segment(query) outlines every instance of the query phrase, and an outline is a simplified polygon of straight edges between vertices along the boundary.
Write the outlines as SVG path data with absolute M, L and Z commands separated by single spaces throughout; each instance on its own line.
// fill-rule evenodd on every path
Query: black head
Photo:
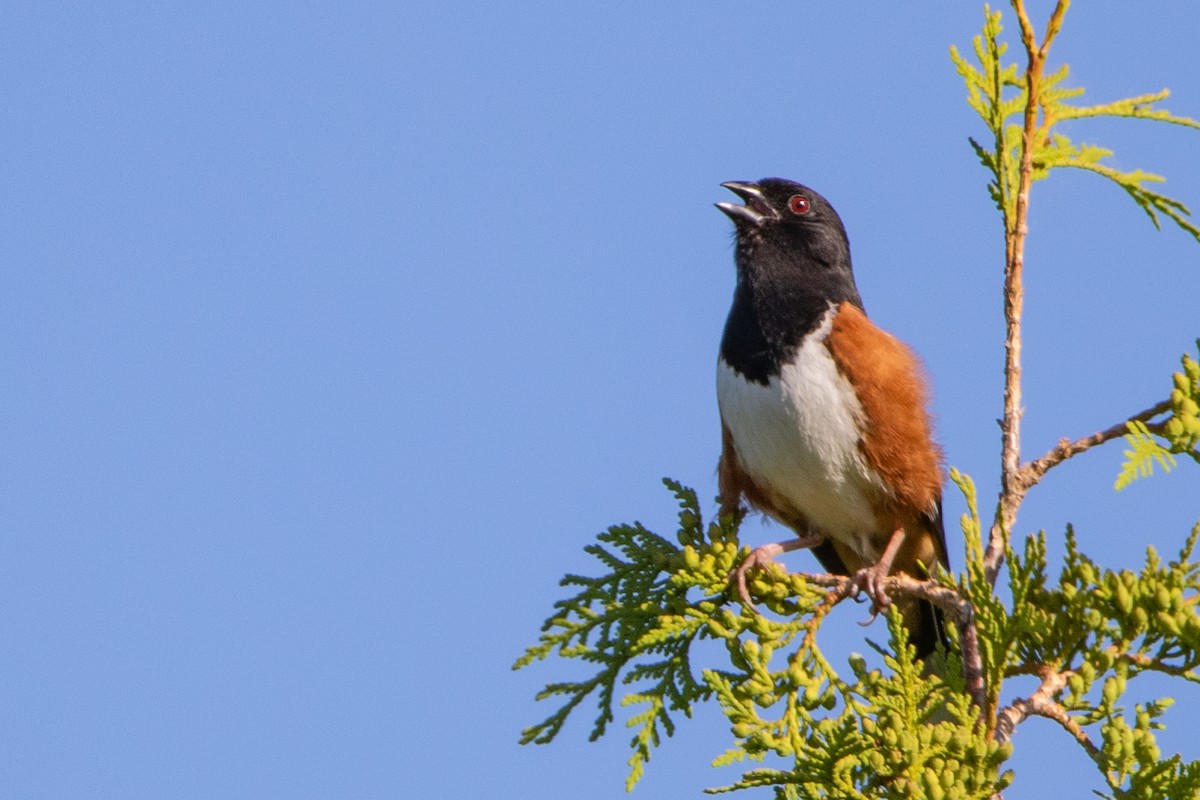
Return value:
M 722 358 L 747 379 L 765 384 L 792 356 L 806 334 L 818 326 L 831 307 L 846 302 L 863 307 L 852 274 L 848 237 L 837 213 L 823 196 L 803 185 L 779 178 L 767 178 L 756 183 L 730 182 L 721 184 L 742 198 L 745 204 L 717 203 L 717 207 L 734 221 L 736 227 L 738 280 L 721 347 Z
M 724 202 L 715 205 L 735 222 L 739 281 L 764 282 L 814 298 L 823 298 L 834 303 L 846 300 L 861 305 L 853 277 L 848 238 L 840 216 L 823 196 L 802 184 L 779 178 L 766 178 L 756 183 L 730 182 L 721 184 L 741 198 L 746 205 Z

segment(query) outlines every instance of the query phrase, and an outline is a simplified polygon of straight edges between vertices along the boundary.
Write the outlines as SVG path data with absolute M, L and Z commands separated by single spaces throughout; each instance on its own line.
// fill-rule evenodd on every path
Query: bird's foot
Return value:
M 858 570 L 851 579 L 850 592 L 852 596 L 865 595 L 872 602 L 870 617 L 861 625 L 870 625 L 881 612 L 885 610 L 892 602 L 883 585 L 889 573 L 896 556 L 906 537 L 905 529 L 899 528 L 894 531 L 884 552 L 876 564 Z
M 871 603 L 870 615 L 867 620 L 861 623 L 864 627 L 873 623 L 877 616 L 889 606 L 892 602 L 883 585 L 884 580 L 888 577 L 888 566 L 880 564 L 875 565 L 858 570 L 851 579 L 850 586 L 850 596 L 857 597 L 864 594 Z
M 732 573 L 731 580 L 737 587 L 738 597 L 744 605 L 759 614 L 758 610 L 751 598 L 747 586 L 746 576 L 749 570 L 767 566 L 774 563 L 775 557 L 783 553 L 798 549 L 816 547 L 825 541 L 824 536 L 817 534 L 810 534 L 788 541 L 764 545 L 754 549 Z

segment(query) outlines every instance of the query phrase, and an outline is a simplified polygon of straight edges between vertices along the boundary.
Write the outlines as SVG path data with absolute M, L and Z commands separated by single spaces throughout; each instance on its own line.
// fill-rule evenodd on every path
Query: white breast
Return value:
M 859 449 L 861 407 L 849 382 L 839 373 L 825 342 L 832 323 L 832 309 L 817 330 L 807 337 L 793 360 L 765 385 L 746 380 L 720 359 L 718 367 L 718 401 L 723 421 L 730 430 L 741 465 L 759 487 L 804 515 L 822 534 L 856 548 L 868 560 L 878 557 L 868 538 L 878 527 L 867 497 L 882 491 L 882 485 L 866 464 Z

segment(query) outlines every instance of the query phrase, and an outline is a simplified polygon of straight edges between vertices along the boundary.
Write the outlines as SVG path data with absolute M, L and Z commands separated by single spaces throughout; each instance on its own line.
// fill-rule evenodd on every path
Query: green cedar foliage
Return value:
M 990 739 L 977 725 L 977 716 L 952 667 L 944 681 L 915 661 L 898 613 L 887 617 L 892 646 L 883 652 L 886 670 L 870 669 L 860 656 L 841 669 L 828 661 L 817 642 L 820 624 L 832 607 L 828 590 L 776 565 L 753 576 L 752 591 L 771 616 L 757 614 L 731 598 L 728 575 L 747 551 L 737 548 L 737 518 L 728 515 L 704 525 L 694 491 L 667 480 L 680 505 L 677 545 L 637 524 L 612 527 L 587 549 L 609 571 L 597 578 L 565 577 L 562 585 L 582 587 L 572 598 L 556 603 L 557 613 L 545 622 L 540 640 L 515 665 L 519 668 L 555 653 L 594 664 L 595 673 L 586 680 L 548 685 L 538 699 L 565 698 L 554 714 L 523 732 L 522 742 L 547 742 L 558 733 L 567 715 L 593 692 L 600 710 L 591 737 L 602 735 L 614 717 L 614 697 L 620 687 L 629 687 L 621 704 L 635 708 L 626 723 L 634 732 L 627 789 L 637 782 L 662 731 L 673 731 L 672 711 L 689 716 L 696 703 L 715 700 L 730 723 L 734 746 L 715 760 L 714 765 L 784 759 L 792 769 L 754 768 L 722 792 L 761 786 L 775 787 L 777 797 L 985 798 L 1006 785 L 1012 777 L 1000 769 L 1011 748 Z M 689 658 L 691 645 L 701 638 L 723 643 L 729 662 L 722 668 L 696 669 Z
M 1200 121 L 1175 115 L 1154 105 L 1170 95 L 1166 90 L 1093 106 L 1072 105 L 1069 101 L 1081 97 L 1085 90 L 1062 86 L 1069 73 L 1067 64 L 1042 79 L 1036 142 L 1032 155 L 1032 180 L 1045 179 L 1053 169 L 1067 167 L 1088 170 L 1119 185 L 1159 228 L 1161 213 L 1199 242 L 1200 229 L 1189 219 L 1191 212 L 1183 203 L 1147 188 L 1144 184 L 1164 182 L 1165 178 L 1139 169 L 1123 172 L 1104 162 L 1113 152 L 1093 144 L 1076 144 L 1054 128 L 1059 122 L 1090 117 L 1110 117 L 1151 120 L 1200 129 Z M 951 57 L 968 90 L 968 104 L 981 116 L 991 135 L 991 148 L 970 137 L 971 147 L 992 176 L 987 189 L 1003 217 L 1007 234 L 1015 234 L 1017 190 L 1021 165 L 1022 119 L 1027 97 L 1025 82 L 1015 63 L 1003 63 L 1007 45 L 1001 41 L 1001 14 L 986 7 L 983 33 L 972 40 L 977 66 L 951 47 Z M 1117 490 L 1152 473 L 1157 462 L 1166 472 L 1177 464 L 1174 455 L 1182 454 L 1200 462 L 1197 445 L 1200 440 L 1200 367 L 1185 354 L 1182 372 L 1174 375 L 1175 386 L 1171 395 L 1171 419 L 1153 425 L 1139 420 L 1128 422 L 1126 460 L 1116 481 Z
M 1156 461 L 1166 472 L 1176 465 L 1175 455 L 1182 454 L 1200 463 L 1200 364 L 1185 353 L 1181 359 L 1182 371 L 1172 374 L 1173 386 L 1169 398 L 1170 415 L 1165 421 L 1151 424 L 1138 420 L 1132 420 L 1127 424 L 1128 432 L 1125 437 L 1131 449 L 1125 451 L 1126 460 L 1115 483 L 1115 488 L 1122 489 L 1139 478 L 1151 475 Z M 1196 346 L 1200 351 L 1200 339 Z
M 557 604 L 539 639 L 516 663 L 517 669 L 554 654 L 588 663 L 595 672 L 584 680 L 549 684 L 537 697 L 562 701 L 549 718 L 523 731 L 522 742 L 547 743 L 558 734 L 568 715 L 592 694 L 598 710 L 591 737 L 603 735 L 615 717 L 616 697 L 631 710 L 624 724 L 634 731 L 627 789 L 636 784 L 662 735 L 674 732 L 673 713 L 689 717 L 698 703 L 715 701 L 729 722 L 733 746 L 714 760 L 713 766 L 770 760 L 788 765 L 749 769 L 734 783 L 711 792 L 772 786 L 777 798 L 988 798 L 1009 784 L 1014 775 L 1003 767 L 1013 745 L 995 734 L 1006 679 L 1052 671 L 1067 676 L 1057 702 L 1070 723 L 1063 728 L 1092 758 L 1113 798 L 1195 798 L 1200 792 L 1200 763 L 1161 754 L 1154 737 L 1171 698 L 1157 698 L 1128 709 L 1121 703 L 1133 678 L 1149 671 L 1200 683 L 1200 566 L 1192 558 L 1200 524 L 1195 527 L 1176 559 L 1166 564 L 1148 547 L 1142 572 L 1104 570 L 1080 551 L 1073 529 L 1067 531 L 1066 556 L 1057 576 L 1050 578 L 1044 534 L 1027 538 L 1022 553 L 1008 552 L 1006 601 L 984 578 L 980 521 L 970 478 L 953 473 L 970 509 L 961 521 L 969 562 L 962 576 L 939 575 L 937 580 L 971 601 L 982 649 L 989 715 L 983 720 L 964 690 L 956 655 L 938 653 L 939 670 L 915 661 L 898 613 L 888 614 L 889 646 L 881 651 L 885 669 L 870 669 L 861 655 L 835 666 L 821 651 L 818 634 L 831 605 L 829 590 L 777 565 L 753 574 L 751 591 L 770 616 L 744 608 L 729 589 L 728 574 L 748 550 L 737 548 L 737 519 L 729 515 L 704 524 L 694 491 L 667 480 L 680 506 L 675 543 L 636 524 L 613 526 L 587 548 L 604 570 L 598 577 L 568 576 L 561 582 L 580 591 Z M 722 643 L 728 660 L 719 668 L 694 665 L 690 647 L 702 638 Z
M 894 605 L 887 618 L 889 640 L 872 666 L 860 655 L 836 664 L 820 649 L 821 623 L 847 593 L 824 576 L 789 573 L 777 564 L 750 573 L 748 585 L 764 615 L 742 605 L 728 578 L 749 550 L 740 546 L 735 514 L 705 522 L 695 492 L 671 480 L 664 481 L 679 503 L 678 528 L 668 539 L 637 524 L 612 526 L 585 549 L 598 561 L 596 577 L 568 575 L 560 583 L 574 594 L 556 603 L 539 639 L 513 666 L 519 669 L 554 656 L 586 664 L 588 678 L 548 684 L 537 699 L 558 702 L 550 716 L 522 732 L 522 743 L 549 743 L 585 701 L 595 704 L 592 740 L 605 734 L 621 706 L 632 734 L 627 788 L 633 789 L 660 741 L 701 703 L 715 703 L 728 721 L 732 743 L 713 766 L 745 765 L 740 779 L 711 793 L 770 787 L 776 800 L 831 798 L 989 798 L 1009 785 L 1014 730 L 1029 715 L 1050 718 L 1095 763 L 1105 798 L 1200 798 L 1200 762 L 1162 753 L 1155 740 L 1172 699 L 1124 700 L 1141 674 L 1153 673 L 1200 683 L 1200 564 L 1193 560 L 1200 524 L 1192 530 L 1175 560 L 1165 562 L 1149 547 L 1140 572 L 1103 569 L 1081 551 L 1073 529 L 1067 528 L 1063 564 L 1052 571 L 1043 533 L 1006 548 L 999 591 L 990 577 L 974 486 L 968 477 L 951 471 L 969 509 L 960 521 L 968 560 L 961 574 L 939 572 L 922 586 L 944 598 L 954 647 L 917 663 Z M 1057 166 L 1087 169 L 1119 184 L 1158 225 L 1160 213 L 1200 240 L 1185 206 L 1144 186 L 1162 179 L 1139 170 L 1124 173 L 1102 163 L 1109 152 L 1093 145 L 1077 145 L 1053 129 L 1057 121 L 1094 116 L 1144 118 L 1200 128 L 1198 123 L 1154 107 L 1166 91 L 1097 106 L 1070 106 L 1082 90 L 1062 88 L 1066 67 L 1043 77 L 1032 178 L 1043 179 Z M 987 9 L 983 34 L 974 40 L 975 65 L 952 49 L 952 57 L 968 88 L 969 102 L 992 132 L 991 146 L 970 142 L 992 177 L 989 187 L 1010 236 L 1016 235 L 1016 197 L 1021 177 L 1022 126 L 1010 121 L 1025 112 L 1024 76 L 1005 61 L 999 14 Z M 1200 364 L 1186 355 L 1168 400 L 1152 411 L 1171 414 L 1157 423 L 1149 412 L 1127 423 L 1129 449 L 1118 489 L 1183 455 L 1200 462 Z M 1031 676 L 1042 683 L 1029 697 L 1017 697 L 1014 685 L 1028 687 Z
M 1139 170 L 1124 172 L 1104 162 L 1113 152 L 1093 144 L 1076 144 L 1054 128 L 1059 122 L 1088 117 L 1112 117 L 1153 120 L 1200 129 L 1200 121 L 1175 115 L 1154 105 L 1170 95 L 1167 90 L 1094 106 L 1071 105 L 1068 101 L 1081 97 L 1085 90 L 1061 86 L 1070 72 L 1066 64 L 1045 77 L 1041 90 L 1039 134 L 1032 156 L 1034 181 L 1046 178 L 1054 168 L 1068 167 L 1091 171 L 1119 185 L 1159 228 L 1161 213 L 1200 242 L 1200 228 L 1187 219 L 1191 211 L 1178 201 L 1147 188 L 1144 184 L 1164 182 L 1165 178 Z M 994 175 L 988 190 L 1005 220 L 1006 228 L 1011 231 L 1015 220 L 1022 137 L 1022 118 L 1026 103 L 1026 87 L 1015 63 L 1004 64 L 1007 45 L 1001 41 L 1001 14 L 985 7 L 986 19 L 982 35 L 974 37 L 973 46 L 978 65 L 972 63 L 951 46 L 951 57 L 968 90 L 968 103 L 986 123 L 993 141 L 990 148 L 972 138 L 968 140 L 982 163 Z

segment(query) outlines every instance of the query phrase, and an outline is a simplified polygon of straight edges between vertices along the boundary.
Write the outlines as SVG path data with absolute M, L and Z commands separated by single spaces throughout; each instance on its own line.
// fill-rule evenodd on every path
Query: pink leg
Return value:
M 733 573 L 733 578 L 736 583 L 739 597 L 744 605 L 757 611 L 748 591 L 746 583 L 746 573 L 751 569 L 765 566 L 774 562 L 774 558 L 783 553 L 799 549 L 815 547 L 825 542 L 825 537 L 819 534 L 808 534 L 796 539 L 783 542 L 764 545 L 754 549 Z
M 872 603 L 872 615 L 867 624 L 882 610 L 892 603 L 882 585 L 889 573 L 893 562 L 906 537 L 905 529 L 899 527 L 893 534 L 884 552 L 876 564 L 858 570 L 852 578 L 852 584 L 855 594 L 865 593 Z

